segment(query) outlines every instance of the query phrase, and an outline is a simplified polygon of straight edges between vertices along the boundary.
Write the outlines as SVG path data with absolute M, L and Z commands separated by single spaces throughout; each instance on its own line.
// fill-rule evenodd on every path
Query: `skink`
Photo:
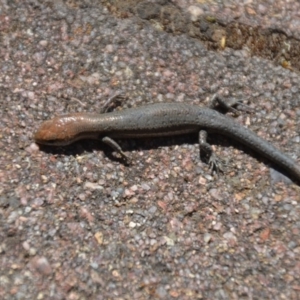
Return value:
M 125 155 L 120 147 L 112 138 L 139 138 L 165 136 L 177 135 L 195 132 L 199 132 L 199 139 L 200 149 L 203 149 L 212 156 L 211 163 L 216 164 L 211 147 L 206 141 L 206 132 L 215 132 L 232 138 L 254 150 L 283 169 L 293 178 L 300 182 L 300 167 L 295 161 L 266 141 L 259 137 L 253 132 L 237 123 L 229 117 L 225 116 L 214 110 L 209 108 L 203 108 L 181 103 L 158 103 L 125 110 L 101 114 L 79 113 L 67 114 L 44 122 L 35 134 L 35 141 L 40 144 L 51 145 L 67 145 L 81 139 L 100 138 L 124 156 Z

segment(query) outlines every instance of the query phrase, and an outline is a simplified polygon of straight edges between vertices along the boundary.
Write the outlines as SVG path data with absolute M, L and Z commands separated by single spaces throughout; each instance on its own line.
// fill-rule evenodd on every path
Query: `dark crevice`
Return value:
M 206 45 L 208 49 L 221 51 L 228 47 L 236 50 L 243 49 L 248 49 L 251 55 L 261 57 L 269 60 L 278 65 L 296 72 L 300 70 L 300 43 L 297 39 L 287 36 L 283 29 L 275 28 L 266 29 L 261 27 L 256 27 L 234 21 L 227 23 L 213 16 L 200 16 L 196 22 L 191 21 L 190 17 L 168 0 L 155 1 L 127 0 L 129 1 L 119 0 L 113 0 L 109 1 L 102 1 L 111 13 L 120 18 L 137 17 L 143 22 L 149 22 L 155 25 L 154 27 L 172 34 L 185 34 L 193 38 L 199 39 Z

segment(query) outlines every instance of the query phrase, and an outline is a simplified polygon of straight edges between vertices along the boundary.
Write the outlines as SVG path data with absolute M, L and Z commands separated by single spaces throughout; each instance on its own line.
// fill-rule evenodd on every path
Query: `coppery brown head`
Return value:
M 74 130 L 72 130 L 72 126 L 70 126 L 72 122 L 71 118 L 67 115 L 65 116 L 59 117 L 46 121 L 42 124 L 34 135 L 34 140 L 35 138 L 36 143 L 44 145 L 51 145 L 58 146 L 71 144 L 74 140 L 75 134 Z

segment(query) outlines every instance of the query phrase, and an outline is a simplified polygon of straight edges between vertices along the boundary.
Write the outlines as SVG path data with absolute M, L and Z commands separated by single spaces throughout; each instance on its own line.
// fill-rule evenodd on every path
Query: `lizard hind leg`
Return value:
M 209 168 L 212 173 L 215 171 L 218 173 L 220 172 L 224 173 L 222 163 L 220 160 L 213 151 L 213 150 L 210 144 L 208 143 L 207 142 L 207 132 L 203 130 L 200 130 L 198 138 L 199 140 L 199 145 L 200 155 L 203 150 L 208 158 L 208 160 Z

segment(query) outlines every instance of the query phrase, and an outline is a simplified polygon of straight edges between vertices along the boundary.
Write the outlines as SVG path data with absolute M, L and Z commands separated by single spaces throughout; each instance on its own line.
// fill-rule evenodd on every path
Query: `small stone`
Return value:
M 103 244 L 103 233 L 99 231 L 100 232 L 96 232 L 94 236 L 100 246 L 101 245 Z
M 137 223 L 131 221 L 129 224 L 130 229 L 131 228 L 135 228 L 137 225 Z
M 52 273 L 52 269 L 51 266 L 48 261 L 45 257 L 36 257 L 32 259 L 31 264 L 34 269 L 38 272 L 43 275 L 50 275 Z
M 194 22 L 198 20 L 199 16 L 203 15 L 203 9 L 200 8 L 200 7 L 193 5 L 189 7 L 187 8 L 189 9 L 187 9 L 191 16 L 191 20 Z
M 204 241 L 207 245 L 212 239 L 212 235 L 208 233 L 205 233 L 204 236 Z

